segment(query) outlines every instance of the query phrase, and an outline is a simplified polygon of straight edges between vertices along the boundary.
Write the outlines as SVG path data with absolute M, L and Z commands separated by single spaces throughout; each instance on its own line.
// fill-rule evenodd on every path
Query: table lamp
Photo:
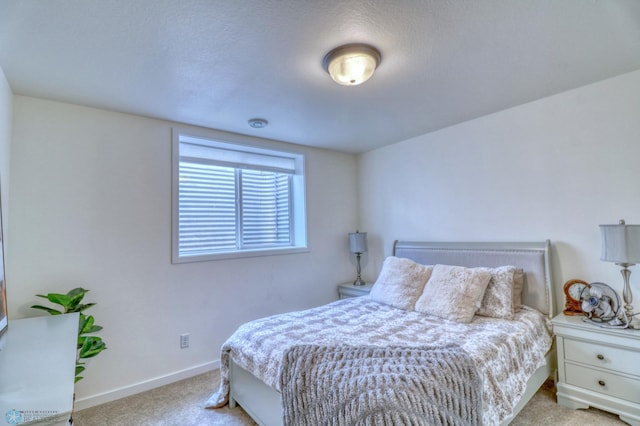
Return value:
M 349 233 L 350 252 L 356 254 L 357 264 L 357 277 L 353 284 L 354 285 L 363 285 L 367 284 L 361 279 L 361 274 L 360 257 L 362 253 L 367 252 L 367 232 L 360 233 L 358 230 L 354 233 Z
M 618 225 L 600 225 L 602 243 L 601 260 L 605 261 L 612 262 L 622 267 L 621 272 L 624 280 L 623 297 L 625 313 L 629 322 L 629 328 L 640 328 L 638 322 L 634 321 L 632 301 L 633 297 L 629 281 L 631 272 L 628 268 L 640 262 L 640 225 L 627 225 L 624 220 L 620 220 Z

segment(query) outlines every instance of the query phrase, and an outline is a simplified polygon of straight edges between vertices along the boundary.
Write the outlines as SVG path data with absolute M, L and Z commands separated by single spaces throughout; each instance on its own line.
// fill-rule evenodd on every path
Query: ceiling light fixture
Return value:
M 365 44 L 348 44 L 336 48 L 327 53 L 323 60 L 323 67 L 330 75 L 335 82 L 341 85 L 351 86 L 361 84 L 369 79 L 381 61 L 381 56 L 379 51 L 375 48 Z
M 248 120 L 249 125 L 253 128 L 257 128 L 258 129 L 266 127 L 268 125 L 268 121 L 266 119 L 258 118 L 253 118 Z

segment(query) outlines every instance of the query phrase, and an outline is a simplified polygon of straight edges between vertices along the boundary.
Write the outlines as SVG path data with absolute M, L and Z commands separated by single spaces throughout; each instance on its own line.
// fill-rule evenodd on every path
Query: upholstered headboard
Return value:
M 412 259 L 419 263 L 429 265 L 442 264 L 472 267 L 495 267 L 507 265 L 512 265 L 524 269 L 525 279 L 523 294 L 523 304 L 534 308 L 551 317 L 555 314 L 555 307 L 553 299 L 553 291 L 551 283 L 550 256 L 550 241 L 541 242 L 502 242 L 498 243 L 490 242 L 418 242 L 394 241 L 394 256 Z

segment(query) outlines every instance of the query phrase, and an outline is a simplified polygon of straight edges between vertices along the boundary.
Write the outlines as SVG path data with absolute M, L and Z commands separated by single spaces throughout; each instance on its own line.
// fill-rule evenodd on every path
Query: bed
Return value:
M 391 258 L 386 259 L 378 283 L 384 274 L 387 260 L 414 262 L 419 265 L 446 265 L 495 271 L 510 264 L 522 272 L 522 306 L 509 321 L 472 314 L 471 322 L 461 323 L 411 309 L 399 309 L 368 297 L 343 299 L 318 308 L 274 316 L 250 322 L 240 327 L 222 347 L 220 387 L 207 402 L 208 408 L 239 404 L 261 426 L 281 425 L 292 408 L 290 395 L 298 393 L 301 388 L 292 388 L 282 379 L 306 375 L 290 368 L 291 355 L 312 354 L 303 361 L 336 360 L 336 355 L 326 356 L 327 347 L 332 345 L 340 347 L 340 360 L 349 358 L 350 372 L 356 362 L 371 361 L 379 351 L 397 356 L 397 352 L 419 352 L 417 356 L 441 356 L 428 351 L 449 351 L 453 354 L 467 355 L 475 364 L 480 390 L 481 418 L 478 424 L 508 424 L 547 379 L 555 374 L 555 355 L 549 319 L 555 314 L 549 255 L 550 241 L 527 243 L 443 243 L 395 241 Z M 469 370 L 467 378 L 460 378 L 461 383 L 475 380 L 473 371 Z M 505 359 L 505 353 L 518 353 L 518 360 Z M 471 404 L 464 409 L 475 412 Z M 430 278 L 435 282 L 435 268 Z M 493 358 L 485 361 L 487 354 Z

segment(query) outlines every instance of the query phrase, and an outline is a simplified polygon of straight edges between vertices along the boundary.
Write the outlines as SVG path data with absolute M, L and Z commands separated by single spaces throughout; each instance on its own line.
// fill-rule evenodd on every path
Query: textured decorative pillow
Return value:
M 396 256 L 390 256 L 385 259 L 379 276 L 371 290 L 369 297 L 376 301 L 390 305 L 397 308 L 408 310 L 413 310 L 416 302 L 430 276 L 433 267 L 419 264 L 409 259 L 394 257 Z
M 478 315 L 511 320 L 514 316 L 514 277 L 516 269 L 514 266 L 504 266 L 495 268 L 481 268 L 486 270 L 491 274 L 491 278 L 484 294 L 480 307 L 476 313 Z
M 434 315 L 457 322 L 466 323 L 470 322 L 478 308 L 490 279 L 492 275 L 484 268 L 468 268 L 459 266 L 441 265 L 435 265 L 430 278 L 415 305 L 415 310 L 421 312 Z
M 513 304 L 514 312 L 518 312 L 520 310 L 522 303 L 522 297 L 524 289 L 524 283 L 525 277 L 523 269 L 519 268 L 515 270 L 513 280 L 514 284 L 513 299 Z

